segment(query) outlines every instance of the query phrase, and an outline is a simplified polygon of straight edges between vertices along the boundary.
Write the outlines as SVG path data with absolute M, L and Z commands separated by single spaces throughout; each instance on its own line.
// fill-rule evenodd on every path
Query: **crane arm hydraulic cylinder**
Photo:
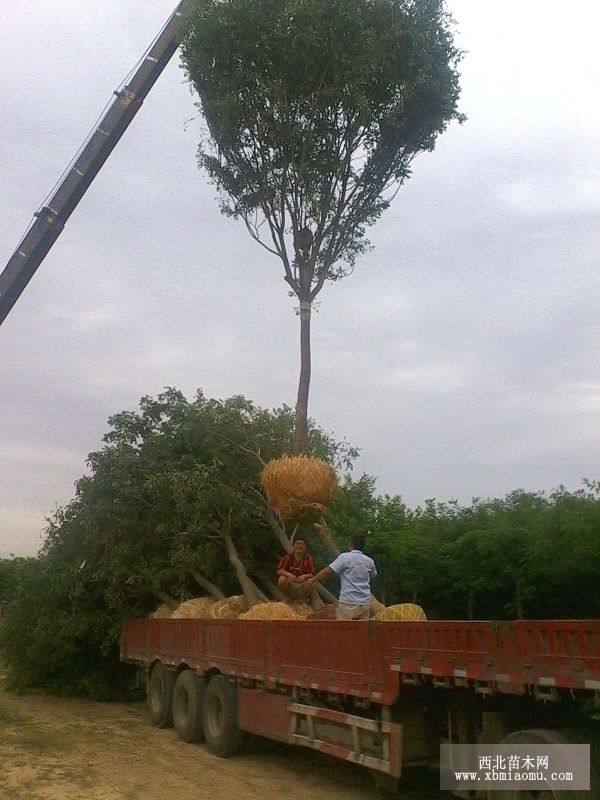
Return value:
M 144 56 L 127 84 L 116 92 L 113 99 L 66 172 L 44 204 L 36 213 L 32 223 L 0 275 L 0 323 L 1 325 L 61 232 L 66 222 L 139 109 L 143 101 L 177 49 L 181 34 L 181 17 L 188 0 L 182 0 Z

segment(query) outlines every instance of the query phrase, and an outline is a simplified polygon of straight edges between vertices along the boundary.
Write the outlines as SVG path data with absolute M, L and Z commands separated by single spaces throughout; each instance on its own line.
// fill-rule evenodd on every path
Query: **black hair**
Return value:
M 352 534 L 349 538 L 349 540 L 352 544 L 354 549 L 360 550 L 364 550 L 365 543 L 366 539 L 365 535 L 357 533 L 358 534 Z
M 296 542 L 301 541 L 307 544 L 306 539 L 302 536 L 296 536 L 293 543 L 295 544 Z

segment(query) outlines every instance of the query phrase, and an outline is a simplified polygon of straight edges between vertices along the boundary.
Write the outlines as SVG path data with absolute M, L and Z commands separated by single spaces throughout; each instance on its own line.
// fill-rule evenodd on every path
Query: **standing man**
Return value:
M 370 616 L 371 579 L 378 575 L 373 559 L 363 553 L 365 538 L 362 534 L 353 534 L 348 541 L 348 552 L 342 553 L 328 566 L 323 569 L 310 580 L 311 585 L 334 574 L 339 575 L 341 585 L 339 601 L 336 611 L 337 618 L 341 620 L 368 620 Z

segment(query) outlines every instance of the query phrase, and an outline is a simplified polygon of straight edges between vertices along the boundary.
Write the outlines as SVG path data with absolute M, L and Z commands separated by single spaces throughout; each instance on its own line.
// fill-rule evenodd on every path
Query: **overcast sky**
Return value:
M 450 0 L 464 50 L 461 109 L 470 117 L 465 126 L 452 125 L 433 153 L 418 157 L 412 178 L 370 234 L 375 248 L 344 282 L 325 287 L 313 326 L 314 355 L 310 413 L 322 426 L 362 448 L 358 469 L 376 475 L 379 491 L 401 494 L 411 506 L 431 497 L 469 501 L 474 496 L 499 496 L 515 488 L 550 489 L 561 483 L 575 489 L 584 477 L 599 478 L 600 410 L 600 275 L 598 257 L 600 197 L 599 4 L 578 0 L 569 6 L 550 0 Z M 45 516 L 70 499 L 89 452 L 99 447 L 109 414 L 136 407 L 140 397 L 172 384 L 191 397 L 198 387 L 215 398 L 241 393 L 267 407 L 294 403 L 298 368 L 298 324 L 277 261 L 249 239 L 243 225 L 220 216 L 214 190 L 195 164 L 201 122 L 175 56 L 0 331 L 0 555 L 35 553 L 41 542 Z M 0 6 L 0 97 L 0 270 L 9 258 L 32 215 L 87 134 L 107 99 L 139 58 L 176 3 L 172 0 L 56 0 L 50 6 L 37 0 L 4 0 Z

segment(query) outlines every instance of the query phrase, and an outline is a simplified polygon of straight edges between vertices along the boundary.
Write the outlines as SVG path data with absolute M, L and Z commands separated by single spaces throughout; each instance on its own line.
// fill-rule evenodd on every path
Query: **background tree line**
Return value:
M 0 559 L 0 597 L 5 612 L 0 632 L 2 658 L 13 686 L 41 686 L 103 698 L 123 696 L 132 688 L 132 670 L 118 663 L 118 633 L 124 617 L 149 614 L 160 602 L 175 604 L 185 598 L 205 594 L 207 585 L 228 594 L 240 594 L 240 578 L 226 536 L 253 586 L 263 595 L 274 596 L 275 564 L 292 532 L 270 514 L 260 490 L 259 473 L 263 463 L 292 449 L 295 413 L 288 407 L 268 412 L 240 396 L 217 402 L 199 393 L 191 402 L 173 388 L 154 398 L 144 397 L 137 411 L 112 416 L 102 449 L 89 455 L 89 473 L 77 481 L 74 499 L 49 520 L 46 540 L 37 558 Z M 600 482 L 587 481 L 574 493 L 561 487 L 552 493 L 515 491 L 500 500 L 474 500 L 468 505 L 430 500 L 416 509 L 407 508 L 399 495 L 378 495 L 372 476 L 351 477 L 358 450 L 310 424 L 310 452 L 328 460 L 344 478 L 326 523 L 341 548 L 349 531 L 368 532 L 367 549 L 380 568 L 375 593 L 387 604 L 412 600 L 424 607 L 430 619 L 545 618 L 587 618 L 600 616 L 600 594 L 596 586 L 600 569 Z M 317 531 L 309 544 L 319 566 L 328 563 L 327 548 Z

